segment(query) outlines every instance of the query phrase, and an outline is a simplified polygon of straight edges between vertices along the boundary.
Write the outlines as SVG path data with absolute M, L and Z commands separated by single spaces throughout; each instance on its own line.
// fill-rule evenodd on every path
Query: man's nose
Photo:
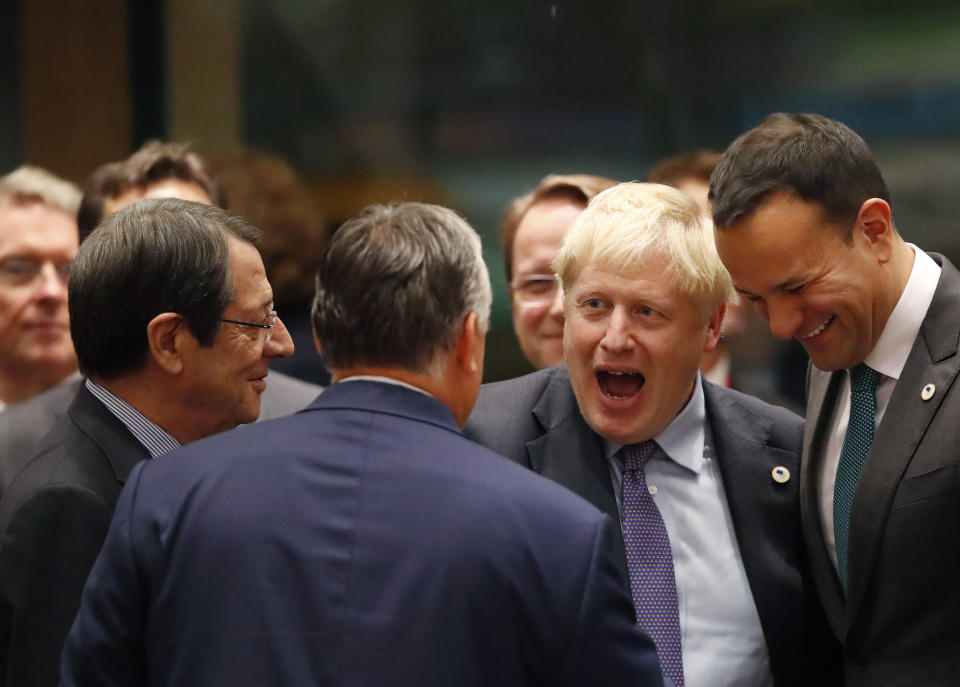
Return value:
M 49 262 L 43 263 L 39 272 L 35 278 L 34 287 L 39 298 L 46 300 L 59 300 L 66 301 L 67 295 L 67 282 L 64 272 L 56 267 L 53 263 Z
M 558 280 L 556 290 L 550 303 L 548 312 L 549 316 L 563 322 L 564 317 L 563 304 L 563 290 Z
M 760 313 L 769 321 L 771 333 L 777 338 L 785 340 L 795 336 L 802 322 L 803 318 L 801 309 L 789 303 L 782 301 L 772 303 L 768 301 Z
M 283 358 L 288 357 L 293 354 L 295 348 L 292 339 L 281 318 L 277 315 L 271 337 L 264 345 L 264 356 L 271 358 Z
M 608 320 L 606 329 L 600 343 L 602 347 L 611 352 L 620 352 L 633 347 L 634 341 L 630 320 L 626 312 L 620 308 L 614 308 Z

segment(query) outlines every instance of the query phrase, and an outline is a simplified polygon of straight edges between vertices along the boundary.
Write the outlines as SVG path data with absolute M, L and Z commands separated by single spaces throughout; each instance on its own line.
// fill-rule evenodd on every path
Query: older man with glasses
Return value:
M 24 166 L 0 179 L 0 408 L 25 400 L 53 386 L 76 371 L 76 359 L 70 339 L 66 280 L 79 243 L 75 215 L 80 202 L 80 191 L 74 185 L 38 168 Z

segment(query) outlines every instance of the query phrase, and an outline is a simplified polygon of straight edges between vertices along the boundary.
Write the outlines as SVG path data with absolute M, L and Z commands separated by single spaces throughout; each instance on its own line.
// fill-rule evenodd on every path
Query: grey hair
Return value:
M 434 363 L 452 346 L 467 314 L 476 313 L 479 331 L 487 332 L 492 298 L 488 271 L 483 260 L 480 238 L 472 228 L 453 211 L 440 206 L 418 203 L 371 205 L 338 229 L 317 271 L 316 290 L 312 311 L 313 326 L 326 364 L 336 370 L 367 364 L 435 374 Z
M 76 216 L 81 200 L 81 191 L 75 184 L 60 178 L 39 167 L 24 165 L 0 178 L 0 198 L 7 198 L 16 203 L 38 202 L 63 211 L 72 216 Z

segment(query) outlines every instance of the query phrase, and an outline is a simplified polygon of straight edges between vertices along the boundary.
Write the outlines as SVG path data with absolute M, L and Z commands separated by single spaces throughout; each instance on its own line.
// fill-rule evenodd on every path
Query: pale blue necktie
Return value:
M 875 390 L 883 375 L 862 363 L 850 370 L 851 391 L 850 414 L 836 475 L 833 510 L 835 543 L 838 573 L 844 591 L 846 591 L 850 516 L 855 487 L 873 440 L 876 408 Z
M 683 687 L 683 669 L 677 593 L 671 547 L 667 531 L 659 511 L 649 491 L 644 470 L 647 462 L 657 448 L 656 443 L 651 440 L 642 443 L 624 446 L 620 451 L 624 466 L 622 493 L 622 526 L 632 595 L 638 622 L 642 628 L 655 642 L 662 670 L 677 687 Z

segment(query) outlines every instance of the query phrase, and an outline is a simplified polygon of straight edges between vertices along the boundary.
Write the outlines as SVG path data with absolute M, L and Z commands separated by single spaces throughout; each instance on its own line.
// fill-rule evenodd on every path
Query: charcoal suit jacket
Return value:
M 848 587 L 845 595 L 823 540 L 818 495 L 820 467 L 834 409 L 841 393 L 844 373 L 810 369 L 802 483 L 803 524 L 813 570 L 830 624 L 844 645 L 846 684 L 852 687 L 882 685 L 889 687 L 956 684 L 960 677 L 960 463 L 960 281 L 958 270 L 942 256 L 930 254 L 943 267 L 934 296 L 877 430 L 856 486 L 851 510 L 848 551 Z

